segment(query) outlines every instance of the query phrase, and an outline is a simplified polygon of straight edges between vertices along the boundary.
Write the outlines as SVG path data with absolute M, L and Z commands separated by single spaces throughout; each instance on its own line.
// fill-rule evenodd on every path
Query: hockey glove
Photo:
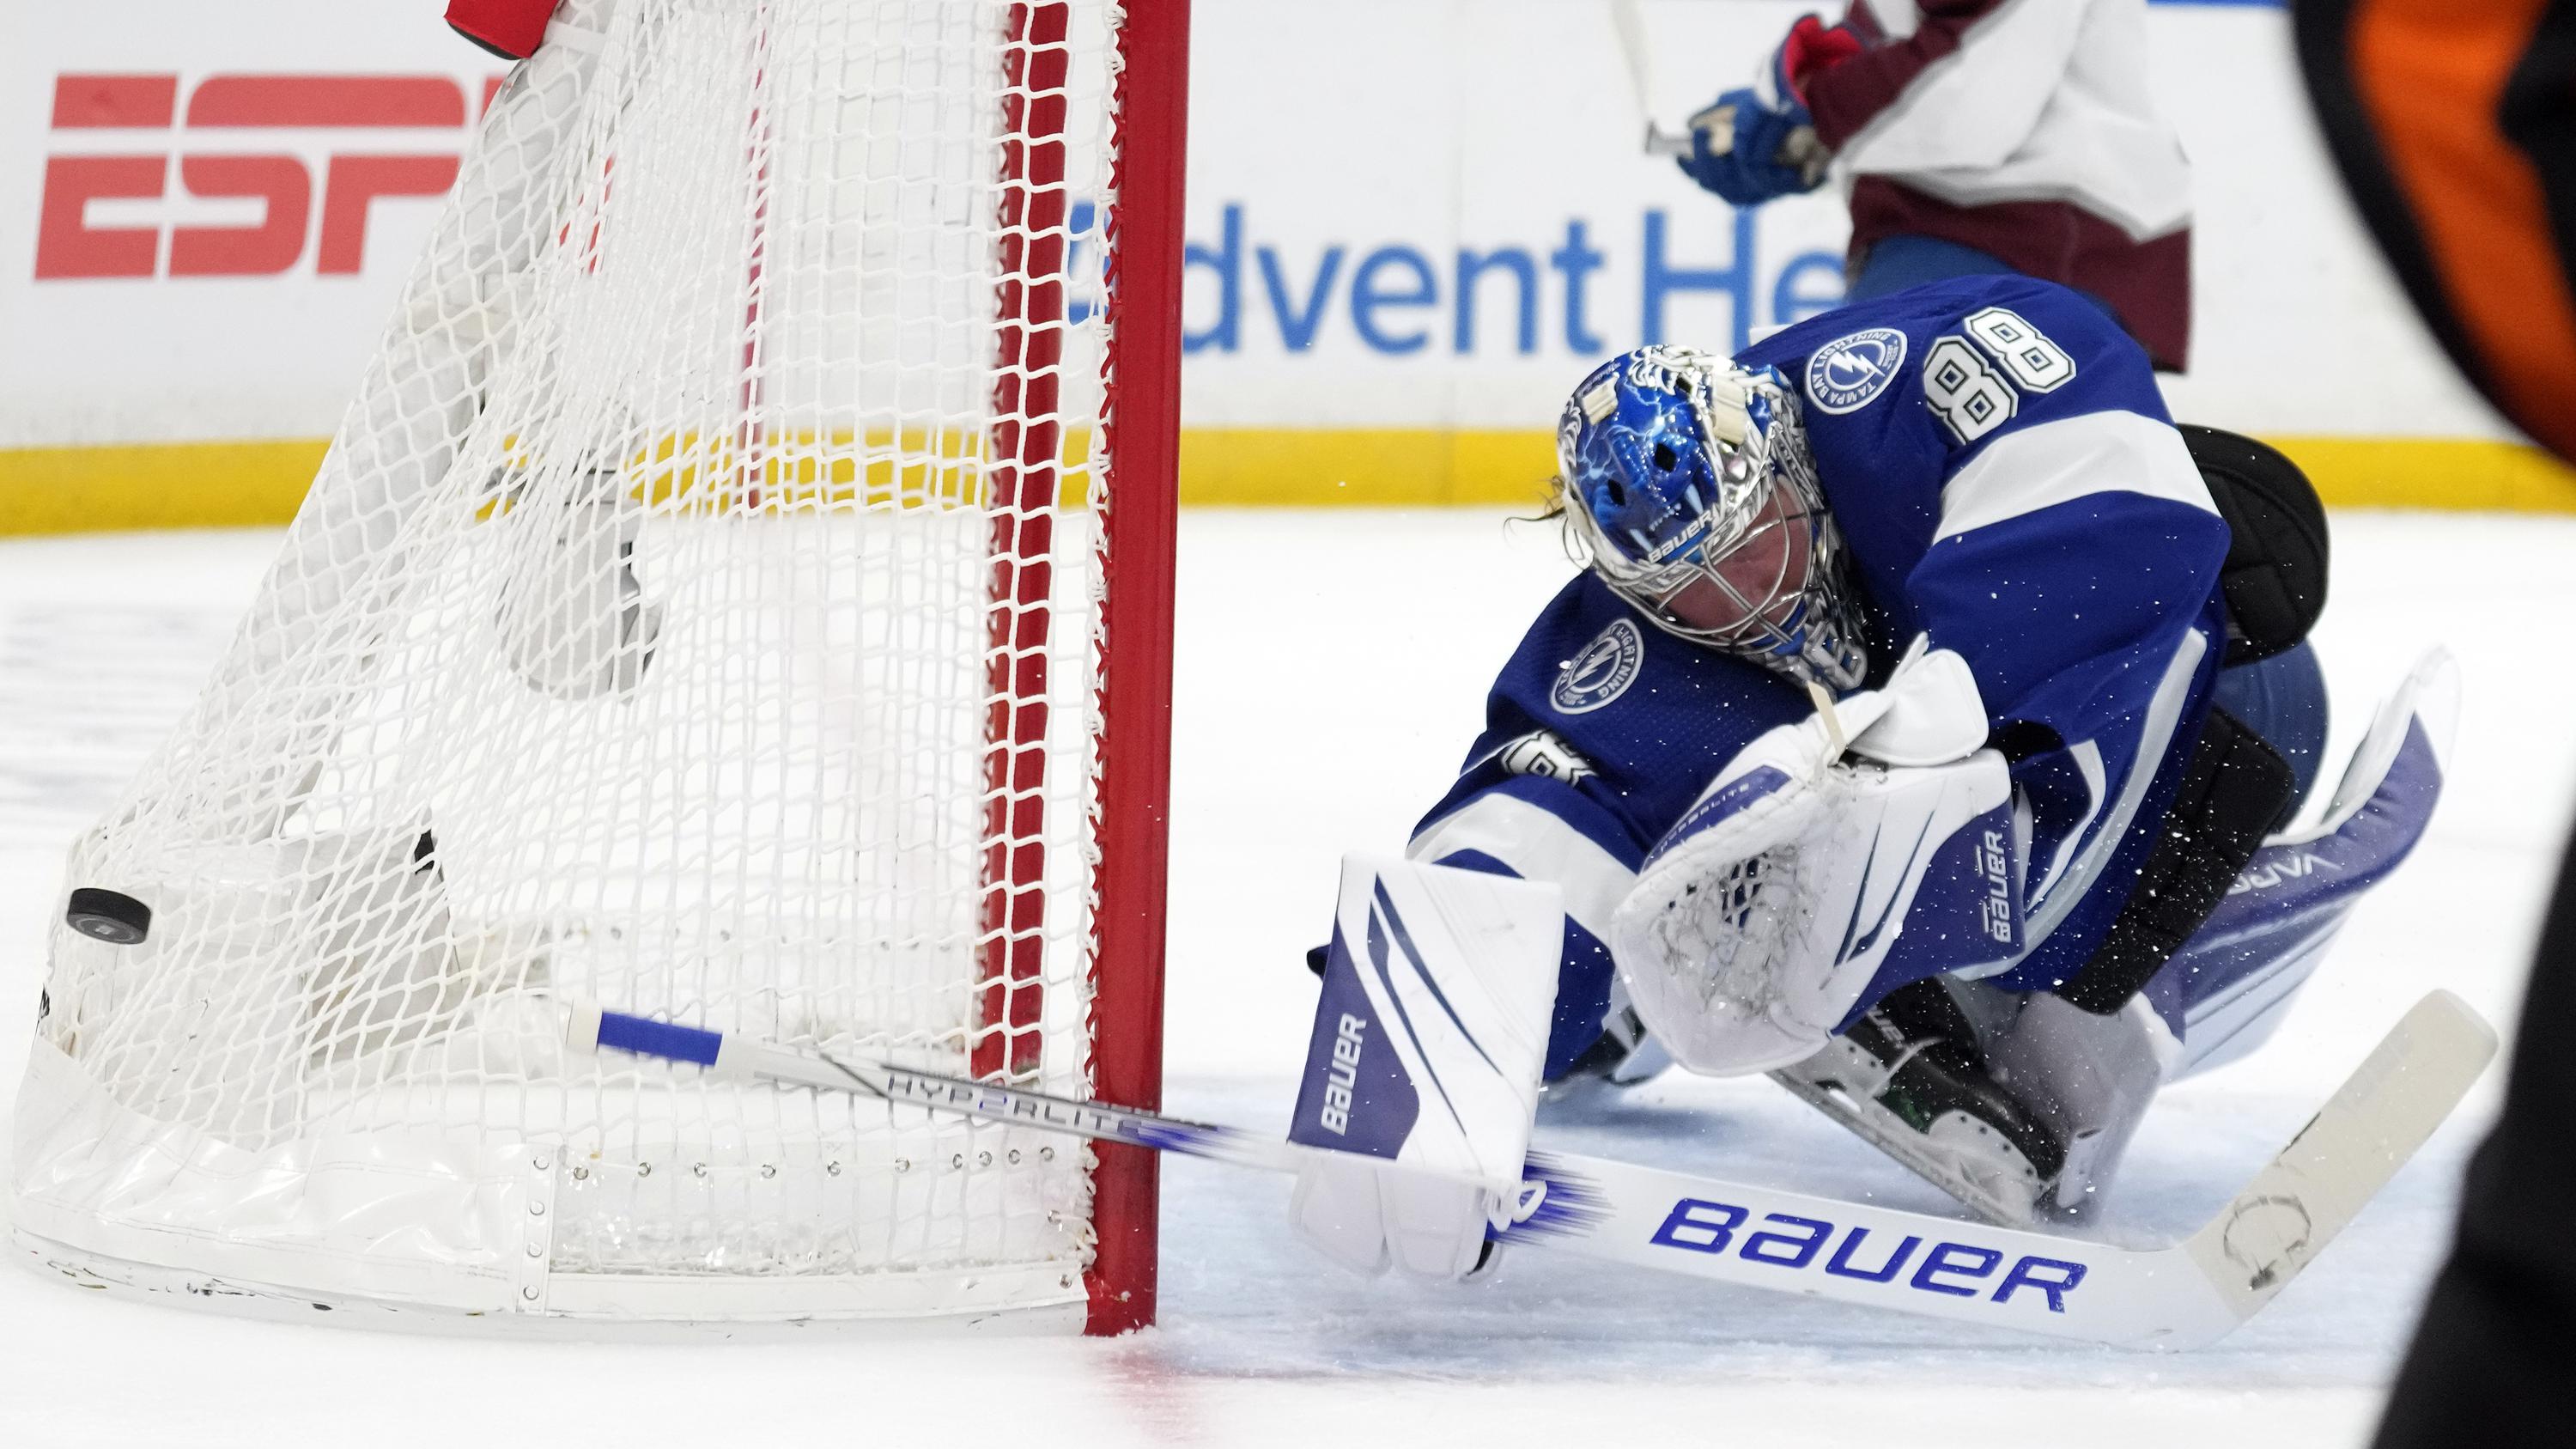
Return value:
M 1391 1262 L 1414 1275 L 1462 1279 L 1491 1263 L 1486 1232 L 1514 1220 L 1554 999 L 1564 920 L 1558 887 L 1500 875 L 1353 855 L 1343 863 L 1341 895 L 1291 1141 L 1317 1150 L 1299 1176 L 1290 1213 L 1297 1232 L 1328 1257 L 1365 1274 L 1382 1272 Z
M 1806 721 L 1772 730 L 1741 750 L 1650 854 L 1612 923 L 1612 954 L 1638 1014 L 1679 1063 L 1701 1074 L 1730 1075 L 1783 1067 L 1810 1055 L 1851 1015 L 1884 967 L 1907 978 L 2008 960 L 2020 950 L 2020 884 L 2008 769 L 2000 752 L 1982 747 L 1989 725 L 1973 678 L 1960 656 L 1918 642 L 1884 688 L 1826 705 Z
M 1785 195 L 1815 190 L 1825 177 L 1832 156 L 1817 136 L 1804 97 L 1804 85 L 1812 75 L 1861 51 L 1862 41 L 1846 27 L 1827 27 L 1813 14 L 1801 17 L 1767 63 L 1756 86 L 1728 91 L 1688 121 L 1694 145 L 1690 155 L 1676 158 L 1678 166 L 1699 185 L 1738 207 L 1755 206 Z

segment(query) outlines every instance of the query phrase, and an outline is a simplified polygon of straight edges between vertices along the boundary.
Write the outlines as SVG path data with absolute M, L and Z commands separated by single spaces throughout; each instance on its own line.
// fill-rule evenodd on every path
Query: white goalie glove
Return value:
M 1637 1013 L 1678 1062 L 1705 1075 L 1768 1071 L 1801 1060 L 1824 1043 L 1896 951 L 1952 971 L 2012 959 L 2021 952 L 2021 874 L 2006 761 L 1984 743 L 1990 726 L 1966 661 L 1919 638 L 1883 688 L 1820 704 L 1816 716 L 1765 734 L 1735 756 L 1654 850 L 1613 918 L 1612 952 Z
M 1297 1232 L 1332 1260 L 1371 1275 L 1395 1264 L 1408 1272 L 1443 1279 L 1465 1278 L 1486 1262 L 1486 1228 L 1509 1223 L 1520 1192 L 1557 981 L 1564 921 L 1558 886 L 1479 872 L 1353 854 L 1343 862 L 1341 891 L 1304 1081 L 1289 1138 L 1317 1151 L 1299 1174 L 1290 1212 Z

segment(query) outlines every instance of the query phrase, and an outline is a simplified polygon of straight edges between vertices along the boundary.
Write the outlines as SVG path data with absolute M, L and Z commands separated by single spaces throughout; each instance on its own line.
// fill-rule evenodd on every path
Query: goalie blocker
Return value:
M 1298 1233 L 1335 1262 L 1372 1275 L 1392 1264 L 1434 1278 L 1464 1278 L 1491 1261 L 1487 1230 L 1509 1226 L 1521 1186 L 1554 997 L 1563 907 L 1558 886 L 1386 857 L 1352 855 L 1343 862 L 1339 900 L 1302 1089 L 1288 1138 L 1317 1152 L 1302 1165 L 1290 1213 Z

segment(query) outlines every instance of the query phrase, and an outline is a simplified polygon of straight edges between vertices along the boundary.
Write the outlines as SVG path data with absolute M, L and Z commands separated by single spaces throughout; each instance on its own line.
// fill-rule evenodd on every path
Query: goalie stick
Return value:
M 2384 1186 L 2456 1106 L 2496 1051 L 2495 1033 L 2456 995 L 2436 990 L 2411 1009 L 2282 1151 L 2200 1231 L 2166 1248 L 2133 1249 L 1553 1152 L 1532 1151 L 1514 1221 L 1494 1238 L 1753 1288 L 1804 1293 L 1869 1306 L 2120 1346 L 2185 1350 L 2217 1341 L 2269 1303 Z M 720 1077 L 871 1095 L 890 1101 L 1293 1174 L 1314 1150 L 1251 1132 L 830 1055 L 592 1008 L 575 1009 L 566 1044 L 581 1053 L 609 1049 L 708 1068 Z

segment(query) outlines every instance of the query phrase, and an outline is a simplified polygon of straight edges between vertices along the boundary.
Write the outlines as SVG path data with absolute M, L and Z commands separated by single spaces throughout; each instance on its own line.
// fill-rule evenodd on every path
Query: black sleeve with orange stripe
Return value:
M 2562 457 L 2576 457 L 2576 290 L 2567 265 L 2576 234 L 2576 6 L 2561 0 L 2297 0 L 2293 7 L 2299 57 L 2327 143 L 2359 209 L 2413 303 L 2454 363 L 2507 416 Z
M 2563 458 L 2576 459 L 2576 302 L 2568 261 L 2576 252 L 2576 0 L 2293 0 L 2298 52 L 2325 137 L 2359 208 L 2416 308 L 2461 371 L 2510 418 Z M 2562 1382 L 2576 1349 L 2576 1052 L 2576 854 L 2571 848 L 2541 936 L 2501 1117 L 2471 1163 L 2454 1249 L 2435 1284 L 2375 1441 L 2376 1449 L 2561 1449 L 2574 1435 Z

